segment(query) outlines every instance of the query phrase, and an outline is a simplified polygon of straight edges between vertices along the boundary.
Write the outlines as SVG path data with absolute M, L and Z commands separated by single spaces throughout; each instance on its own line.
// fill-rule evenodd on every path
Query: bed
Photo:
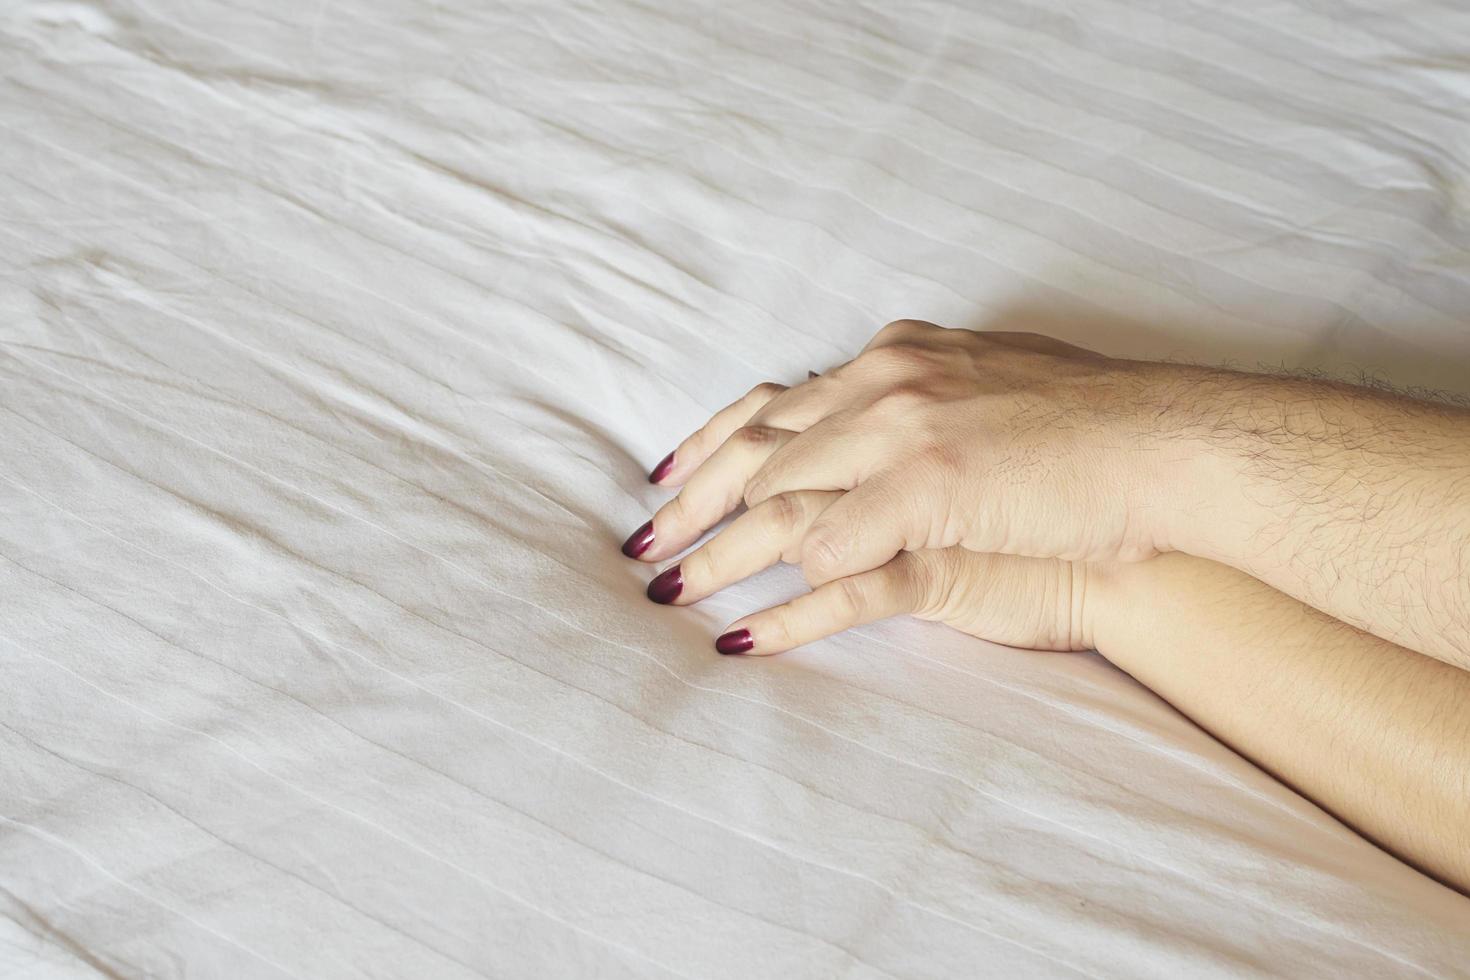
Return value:
M 1037 329 L 1114 354 L 1308 370 L 1470 395 L 1470 9 L 1451 0 L 1249 2 L 696 2 L 15 0 L 0 10 L 0 976 L 475 977 L 1470 976 L 1470 900 L 1403 864 L 1231 751 L 1100 657 L 1015 651 L 900 618 L 764 661 L 716 657 L 710 639 L 730 620 L 801 589 L 797 570 L 776 568 L 689 609 L 656 608 L 642 597 L 649 573 L 616 546 L 664 497 L 645 471 L 708 414 L 764 379 L 793 382 L 848 359 L 883 321 L 906 315 L 973 328 Z

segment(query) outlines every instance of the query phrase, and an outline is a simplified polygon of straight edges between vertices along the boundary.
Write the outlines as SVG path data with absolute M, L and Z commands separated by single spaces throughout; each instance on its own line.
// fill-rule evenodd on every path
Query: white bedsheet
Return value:
M 1374 372 L 1400 383 L 1470 391 L 1470 11 L 1454 0 L 1261 2 L 763 3 L 115 0 L 8 0 L 0 16 L 0 976 L 303 977 L 1468 976 L 1470 902 L 1393 859 L 1231 752 L 1099 658 L 1011 651 L 910 621 L 886 621 L 772 661 L 717 657 L 709 641 L 727 621 L 800 588 L 795 571 L 778 569 L 685 611 L 654 607 L 641 595 L 648 573 L 616 547 L 664 496 L 643 475 L 685 432 L 752 384 L 842 362 L 886 319 L 911 315 L 958 325 L 1033 324 L 1109 352 Z

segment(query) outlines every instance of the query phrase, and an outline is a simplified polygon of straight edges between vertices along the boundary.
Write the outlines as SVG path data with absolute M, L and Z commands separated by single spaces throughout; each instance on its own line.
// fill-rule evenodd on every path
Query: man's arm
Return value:
M 1391 641 L 1464 668 L 1470 668 L 1470 410 L 1345 384 L 1188 368 L 1169 379 L 1166 373 L 1151 394 L 1159 398 L 1158 433 L 1181 483 L 1177 507 L 1168 516 L 1168 546 L 1234 566 L 1333 616 Z
M 1087 598 L 1090 638 L 1100 652 L 1212 733 L 1389 850 L 1450 885 L 1470 895 L 1470 674 L 1349 627 L 1235 570 L 1184 555 L 1167 555 L 1142 563 L 1110 565 L 1088 575 Z

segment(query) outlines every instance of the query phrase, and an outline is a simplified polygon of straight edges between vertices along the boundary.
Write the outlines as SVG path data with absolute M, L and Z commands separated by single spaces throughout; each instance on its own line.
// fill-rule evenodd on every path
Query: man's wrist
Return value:
M 1349 624 L 1457 665 L 1470 665 L 1470 597 L 1463 574 L 1469 545 L 1470 421 L 1462 409 L 1333 382 L 1161 365 L 1139 389 L 1138 438 L 1149 451 L 1139 494 L 1147 509 L 1137 511 L 1159 552 L 1178 551 L 1234 567 Z
M 1233 565 L 1239 561 L 1241 550 L 1268 518 L 1262 502 L 1254 497 L 1248 480 L 1249 432 L 1257 426 L 1242 415 L 1274 401 L 1267 389 L 1270 378 L 1182 365 L 1149 365 L 1134 419 L 1137 441 L 1145 450 L 1139 497 L 1156 551 L 1181 552 Z

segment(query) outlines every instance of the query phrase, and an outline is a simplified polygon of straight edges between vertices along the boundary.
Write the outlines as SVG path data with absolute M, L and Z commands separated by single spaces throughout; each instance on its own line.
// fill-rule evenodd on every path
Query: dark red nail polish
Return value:
M 662 604 L 672 603 L 681 593 L 683 584 L 680 566 L 676 564 L 661 573 L 649 582 L 646 593 L 648 598 L 654 602 Z
M 671 471 L 674 465 L 675 457 L 672 451 L 660 461 L 651 472 L 648 478 L 650 483 L 657 484 L 667 476 Z
M 654 540 L 654 531 L 651 519 L 635 530 L 623 544 L 621 549 L 623 554 L 631 558 L 636 558 L 643 554 L 651 545 Z
M 746 653 L 754 647 L 753 639 L 748 629 L 741 629 L 723 634 L 716 639 L 715 645 L 718 652 L 725 655 Z

